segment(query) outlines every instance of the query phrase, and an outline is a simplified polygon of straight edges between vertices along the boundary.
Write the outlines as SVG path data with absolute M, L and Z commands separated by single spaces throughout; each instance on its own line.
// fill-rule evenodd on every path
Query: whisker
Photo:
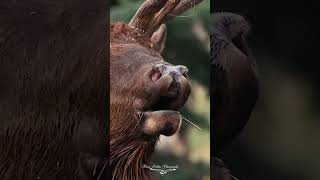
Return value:
M 132 131 L 131 131 L 129 135 L 131 135 L 136 128 L 140 122 L 143 116 L 144 116 L 144 112 L 142 112 L 139 117 L 139 119 Z
M 199 130 L 203 130 L 201 128 L 189 120 L 184 117 L 181 118 L 183 119 L 195 127 Z
M 239 179 L 232 175 L 230 175 L 233 180 L 239 180 Z
M 176 18 L 178 17 L 179 18 L 187 18 L 193 16 L 195 12 L 195 6 L 196 6 L 195 2 L 190 2 L 192 10 L 192 13 L 188 15 L 177 15 L 179 16 L 172 14 L 169 13 L 168 15 Z
M 108 162 L 107 159 L 103 166 L 101 171 L 100 172 L 98 178 L 97 176 L 97 180 L 100 180 L 101 176 L 102 176 L 103 172 L 105 169 Z

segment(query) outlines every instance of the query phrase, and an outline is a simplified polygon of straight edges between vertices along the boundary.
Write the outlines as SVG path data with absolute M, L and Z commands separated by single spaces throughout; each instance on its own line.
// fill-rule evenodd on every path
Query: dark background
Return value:
M 259 66 L 261 89 L 260 97 L 249 122 L 240 136 L 220 156 L 225 162 L 233 174 L 241 180 L 294 180 L 298 179 L 311 180 L 320 180 L 320 114 L 318 113 L 319 99 L 318 93 L 320 76 L 318 75 L 319 55 L 318 35 L 319 31 L 316 11 L 319 6 L 309 1 L 297 2 L 287 1 L 267 1 L 245 0 L 240 1 L 228 0 L 215 0 L 211 5 L 211 11 L 216 12 L 226 11 L 240 14 L 247 18 L 252 27 L 251 32 L 248 37 L 248 43 L 252 50 Z

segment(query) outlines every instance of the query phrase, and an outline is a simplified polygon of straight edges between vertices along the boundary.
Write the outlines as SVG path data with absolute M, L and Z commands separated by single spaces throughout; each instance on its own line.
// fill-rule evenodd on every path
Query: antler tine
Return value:
M 182 13 L 198 4 L 204 0 L 186 0 L 182 1 L 178 0 L 146 0 L 141 6 L 136 13 L 129 23 L 129 25 L 134 27 L 144 32 L 151 37 L 151 36 L 156 29 L 165 21 Z
M 167 15 L 179 4 L 180 0 L 168 0 L 164 6 L 154 17 L 150 24 L 149 33 L 149 35 L 153 35 L 152 34 L 165 20 Z
M 140 7 L 135 14 L 131 20 L 130 19 L 129 25 L 139 29 L 143 31 L 147 30 L 150 22 L 153 18 L 156 13 L 163 7 L 166 2 L 166 0 L 146 0 Z
M 173 18 L 183 13 L 189 9 L 196 6 L 197 5 L 203 1 L 204 0 L 183 0 L 185 1 L 180 1 L 180 3 L 175 7 L 176 8 L 171 11 L 173 12 L 169 12 L 171 13 L 167 15 L 167 19 Z

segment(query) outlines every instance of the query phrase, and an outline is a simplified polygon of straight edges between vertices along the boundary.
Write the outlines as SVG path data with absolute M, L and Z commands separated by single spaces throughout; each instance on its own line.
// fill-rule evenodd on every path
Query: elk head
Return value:
M 111 120 L 110 123 L 110 162 L 113 179 L 150 179 L 148 171 L 142 167 L 142 163 L 147 163 L 160 134 L 170 136 L 177 132 L 181 123 L 181 116 L 177 109 L 182 107 L 188 99 L 190 92 L 190 87 L 187 67 L 180 65 L 173 65 L 165 61 L 161 54 L 164 48 L 166 37 L 166 26 L 162 23 L 169 18 L 169 15 L 177 15 L 185 11 L 193 5 L 190 1 L 186 2 L 159 0 L 147 0 L 139 9 L 131 20 L 129 24 L 118 23 L 111 26 L 110 50 L 111 48 L 110 73 Z

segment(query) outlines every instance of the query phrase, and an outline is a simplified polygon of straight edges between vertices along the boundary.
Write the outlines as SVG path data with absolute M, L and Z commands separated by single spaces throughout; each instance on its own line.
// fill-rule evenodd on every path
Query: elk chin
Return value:
M 174 135 L 179 129 L 181 124 L 182 118 L 180 112 L 171 110 L 157 110 L 159 111 L 145 112 L 144 115 L 144 122 L 142 130 L 143 130 L 143 133 L 149 136 L 157 136 L 161 135 L 170 136 Z

